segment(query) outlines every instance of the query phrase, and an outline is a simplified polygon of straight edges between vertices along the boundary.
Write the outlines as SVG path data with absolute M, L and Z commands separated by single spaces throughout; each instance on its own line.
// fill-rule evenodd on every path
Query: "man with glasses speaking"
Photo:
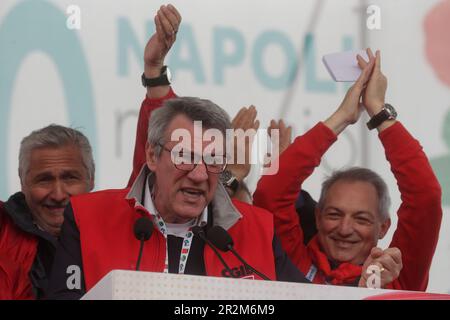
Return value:
M 231 127 L 229 117 L 225 111 L 210 101 L 196 98 L 176 98 L 165 102 L 164 106 L 154 111 L 150 120 L 146 148 L 146 162 L 131 188 L 120 190 L 109 190 L 73 197 L 65 212 L 65 219 L 51 277 L 49 298 L 78 299 L 111 270 L 118 269 L 226 277 L 306 282 L 305 278 L 289 260 L 274 235 L 272 214 L 264 210 L 230 198 L 219 180 L 226 166 L 227 132 Z M 81 272 L 81 285 L 67 281 L 75 265 Z M 238 256 L 229 251 L 231 245 Z M 139 240 L 141 231 L 144 242 Z M 213 246 L 206 243 L 208 237 Z M 225 251 L 217 253 L 216 248 Z

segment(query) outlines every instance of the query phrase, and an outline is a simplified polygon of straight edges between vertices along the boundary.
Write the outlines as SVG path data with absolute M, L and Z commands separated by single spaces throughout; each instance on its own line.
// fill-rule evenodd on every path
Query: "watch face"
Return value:
M 385 109 L 389 115 L 389 119 L 396 119 L 397 117 L 397 113 L 393 106 L 389 104 L 385 104 Z
M 232 175 L 230 171 L 226 170 L 223 172 L 222 173 L 220 177 L 221 182 L 225 184 L 226 183 L 232 178 Z
M 166 72 L 167 79 L 169 82 L 170 84 L 172 81 L 172 75 L 170 70 L 169 67 L 166 67 L 165 73 Z

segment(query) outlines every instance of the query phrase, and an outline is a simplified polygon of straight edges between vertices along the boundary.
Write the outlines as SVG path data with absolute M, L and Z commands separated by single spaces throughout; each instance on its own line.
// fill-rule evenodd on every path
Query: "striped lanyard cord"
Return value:
M 187 231 L 183 239 L 182 247 L 180 255 L 179 265 L 178 272 L 180 274 L 184 274 L 187 262 L 193 239 L 192 225 Z M 164 237 L 166 241 L 166 253 L 165 258 L 164 273 L 169 273 L 168 249 L 167 232 L 167 227 L 164 221 L 158 213 L 155 217 L 157 226 L 159 230 Z

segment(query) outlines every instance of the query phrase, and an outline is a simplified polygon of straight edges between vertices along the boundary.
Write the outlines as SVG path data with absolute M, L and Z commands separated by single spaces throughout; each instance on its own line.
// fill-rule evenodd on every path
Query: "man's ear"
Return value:
M 18 169 L 18 174 L 20 182 L 21 187 L 21 191 L 23 192 L 25 183 L 24 178 L 25 180 L 25 177 L 21 175 L 20 169 Z
M 95 184 L 95 180 L 94 177 L 91 177 L 89 181 L 89 192 L 91 192 L 94 188 Z
M 319 209 L 317 205 L 316 206 L 314 212 L 315 210 L 315 222 L 317 230 L 319 230 L 320 226 L 320 214 L 321 214 Z
M 155 171 L 156 169 L 157 156 L 156 155 L 154 146 L 152 146 L 147 142 L 146 141 L 145 150 L 146 158 L 146 162 L 148 167 L 151 171 Z
M 389 218 L 381 224 L 380 234 L 379 235 L 379 239 L 383 239 L 389 229 L 391 225 L 391 219 Z

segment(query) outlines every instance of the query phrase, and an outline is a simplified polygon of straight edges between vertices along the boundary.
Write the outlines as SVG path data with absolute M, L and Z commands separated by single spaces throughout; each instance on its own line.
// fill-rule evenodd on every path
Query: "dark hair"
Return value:
M 231 122 L 227 113 L 221 108 L 209 100 L 191 97 L 182 97 L 165 101 L 162 107 L 152 112 L 152 115 L 149 124 L 147 142 L 155 148 L 155 153 L 159 156 L 161 152 L 161 148 L 158 144 L 164 144 L 164 136 L 169 124 L 177 115 L 182 114 L 194 121 L 201 121 L 204 128 L 211 129 L 216 129 L 220 130 L 225 138 L 226 134 L 226 130 L 231 128 Z

